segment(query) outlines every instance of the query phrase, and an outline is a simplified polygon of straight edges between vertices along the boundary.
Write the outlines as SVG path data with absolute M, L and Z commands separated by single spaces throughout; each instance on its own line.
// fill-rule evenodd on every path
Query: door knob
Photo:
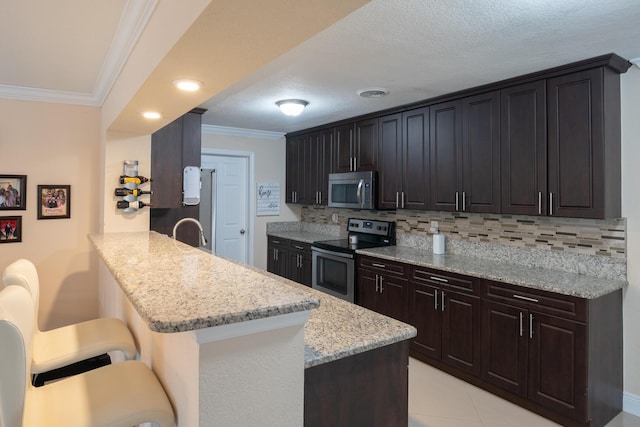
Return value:
M 244 230 L 246 229 L 241 229 L 240 232 L 240 234 L 244 235 L 246 231 Z

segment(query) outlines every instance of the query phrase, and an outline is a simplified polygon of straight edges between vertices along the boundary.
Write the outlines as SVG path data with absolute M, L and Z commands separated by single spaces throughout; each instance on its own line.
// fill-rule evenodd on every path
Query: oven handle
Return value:
M 312 252 L 316 252 L 330 256 L 352 259 L 354 258 L 354 254 L 350 254 L 338 252 L 322 249 L 316 247 L 312 247 Z
M 361 207 L 364 207 L 364 200 L 362 192 L 362 189 L 364 185 L 364 179 L 360 179 L 360 180 L 357 187 L 357 198 L 358 202 Z

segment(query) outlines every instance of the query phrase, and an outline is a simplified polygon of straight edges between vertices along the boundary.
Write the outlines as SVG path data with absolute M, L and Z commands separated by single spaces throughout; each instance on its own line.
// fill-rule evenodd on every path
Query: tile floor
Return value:
M 409 427 L 550 427 L 559 425 L 544 418 L 434 368 L 411 357 L 409 367 Z M 621 413 L 605 427 L 640 427 L 640 418 L 626 413 Z

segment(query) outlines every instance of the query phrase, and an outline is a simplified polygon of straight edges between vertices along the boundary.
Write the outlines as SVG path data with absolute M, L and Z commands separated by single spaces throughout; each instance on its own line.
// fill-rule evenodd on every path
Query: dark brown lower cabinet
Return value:
M 405 264 L 365 257 L 359 257 L 356 290 L 356 302 L 361 306 L 401 321 L 407 322 L 408 281 L 405 277 Z
M 307 243 L 303 243 L 287 239 L 268 236 L 267 259 L 267 271 L 308 286 L 312 285 L 312 264 L 311 245 Z
M 485 297 L 482 304 L 482 380 L 490 390 L 564 425 L 589 426 L 603 426 L 622 410 L 622 300 L 621 291 L 612 292 L 595 299 L 584 299 L 489 281 L 485 281 Z
M 408 371 L 409 341 L 406 340 L 324 364 L 305 369 L 304 400 L 304 427 L 406 427 L 408 423 Z
M 412 344 L 412 352 L 443 362 L 459 370 L 473 374 L 480 374 L 480 341 L 481 337 L 480 324 L 480 310 L 479 287 L 475 279 L 415 267 L 410 284 L 410 323 L 417 328 L 417 335 Z

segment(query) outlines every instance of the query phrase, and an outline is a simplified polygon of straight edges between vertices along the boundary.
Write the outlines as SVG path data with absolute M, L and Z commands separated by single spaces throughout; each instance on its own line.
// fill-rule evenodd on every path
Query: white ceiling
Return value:
M 214 97 L 203 105 L 208 111 L 202 119 L 205 124 L 279 132 L 288 132 L 417 101 L 442 94 L 612 52 L 628 59 L 640 58 L 640 0 L 373 0 L 348 16 Z M 75 0 L 0 0 L 0 97 L 101 105 L 152 10 L 155 0 L 119 0 L 97 1 Z M 299 97 L 310 102 L 308 108 L 297 118 L 284 117 L 275 106 L 275 100 Z M 358 89 L 383 86 L 391 92 L 387 97 L 376 99 L 364 99 L 355 94 Z M 202 54 L 206 56 L 206 46 L 203 42 Z

